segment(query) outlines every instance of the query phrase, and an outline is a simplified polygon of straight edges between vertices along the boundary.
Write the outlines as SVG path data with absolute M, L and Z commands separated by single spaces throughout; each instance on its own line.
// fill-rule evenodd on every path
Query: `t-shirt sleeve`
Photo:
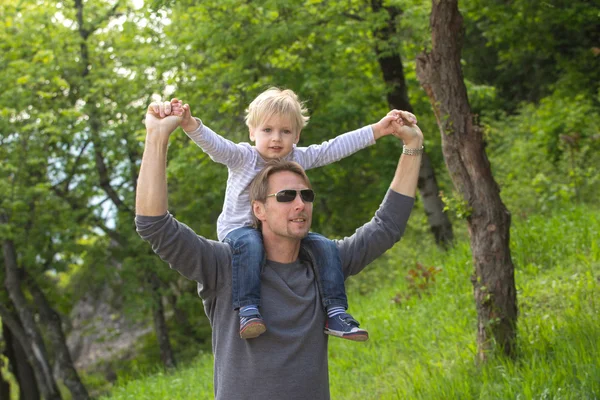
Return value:
M 167 212 L 164 216 L 152 217 L 137 215 L 135 221 L 138 234 L 151 245 L 154 252 L 173 269 L 177 271 L 183 276 L 200 284 L 200 294 L 204 299 L 219 289 L 224 283 L 225 276 L 231 264 L 231 253 L 228 245 L 223 243 L 204 238 L 196 234 L 191 228 L 175 219 L 171 214 Z
M 397 193 L 389 189 L 380 207 L 371 220 L 356 230 L 352 236 L 336 241 L 339 248 L 343 271 L 346 278 L 359 272 L 393 246 L 403 235 L 414 204 L 414 198 Z

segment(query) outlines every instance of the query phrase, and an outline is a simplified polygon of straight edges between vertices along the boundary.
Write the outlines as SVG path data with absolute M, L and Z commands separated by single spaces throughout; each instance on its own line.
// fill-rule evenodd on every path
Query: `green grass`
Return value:
M 442 252 L 426 241 L 413 238 L 402 242 L 360 276 L 351 279 L 348 285 L 351 311 L 370 332 L 371 340 L 363 344 L 334 339 L 330 339 L 330 378 L 332 399 L 596 399 L 600 398 L 600 223 L 599 213 L 582 207 L 572 207 L 550 215 L 530 217 L 515 221 L 511 233 L 511 249 L 515 263 L 519 305 L 518 358 L 514 360 L 496 358 L 479 367 L 475 362 L 476 345 L 475 340 L 476 317 L 470 279 L 472 265 L 468 241 L 462 240 L 450 252 Z M 106 399 L 212 399 L 212 356 L 203 354 L 192 364 L 171 374 L 156 373 L 141 379 L 119 384 Z M 417 263 L 442 269 L 425 294 L 408 296 L 410 290 L 405 274 Z

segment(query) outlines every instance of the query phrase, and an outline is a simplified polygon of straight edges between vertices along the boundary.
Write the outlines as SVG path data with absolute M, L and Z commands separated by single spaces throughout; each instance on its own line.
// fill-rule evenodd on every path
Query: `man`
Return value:
M 229 245 L 200 237 L 168 213 L 166 171 L 168 137 L 179 125 L 180 118 L 168 102 L 150 105 L 146 118 L 147 137 L 138 184 L 136 203 L 136 224 L 141 237 L 151 243 L 155 252 L 173 268 L 186 277 L 198 282 L 199 293 L 212 327 L 212 342 L 214 358 L 214 387 L 216 399 L 329 399 L 327 356 L 327 337 L 323 332 L 325 314 L 322 309 L 314 269 L 318 261 L 300 247 L 301 239 L 309 232 L 312 219 L 312 205 L 309 181 L 301 167 L 289 162 L 270 164 L 257 176 L 250 190 L 253 212 L 262 234 L 267 259 L 261 275 L 262 307 L 269 330 L 258 338 L 245 341 L 239 338 L 237 315 L 231 311 L 231 268 L 232 250 Z M 351 237 L 335 242 L 338 248 L 345 276 L 354 275 L 392 246 L 403 234 L 414 200 L 422 150 L 423 136 L 418 126 L 399 120 L 395 135 L 404 141 L 404 150 L 388 192 L 374 218 L 360 228 Z

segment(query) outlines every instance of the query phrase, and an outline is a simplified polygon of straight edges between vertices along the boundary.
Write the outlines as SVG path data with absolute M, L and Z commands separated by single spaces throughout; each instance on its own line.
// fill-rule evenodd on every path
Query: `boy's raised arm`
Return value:
M 172 104 L 176 107 L 181 107 L 182 111 L 181 127 L 189 138 L 201 148 L 204 152 L 208 154 L 213 161 L 226 165 L 230 168 L 234 168 L 242 166 L 246 158 L 251 156 L 250 147 L 237 144 L 219 135 L 204 125 L 199 119 L 192 116 L 189 104 L 183 105 L 178 99 L 173 99 Z
M 318 145 L 313 145 L 306 147 L 298 147 L 295 151 L 295 160 L 306 169 L 315 168 L 329 164 L 351 155 L 360 150 L 372 144 L 381 137 L 392 134 L 397 130 L 405 123 L 412 124 L 416 124 L 416 117 L 411 113 L 404 111 L 392 110 L 377 123 L 338 136 L 330 140 Z

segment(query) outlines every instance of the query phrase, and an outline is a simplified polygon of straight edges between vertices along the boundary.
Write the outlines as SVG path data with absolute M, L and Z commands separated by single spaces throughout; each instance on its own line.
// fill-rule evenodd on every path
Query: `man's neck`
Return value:
M 268 235 L 263 237 L 263 243 L 266 254 L 266 258 L 271 261 L 286 264 L 294 262 L 298 259 L 301 241 L 300 239 L 286 238 Z

